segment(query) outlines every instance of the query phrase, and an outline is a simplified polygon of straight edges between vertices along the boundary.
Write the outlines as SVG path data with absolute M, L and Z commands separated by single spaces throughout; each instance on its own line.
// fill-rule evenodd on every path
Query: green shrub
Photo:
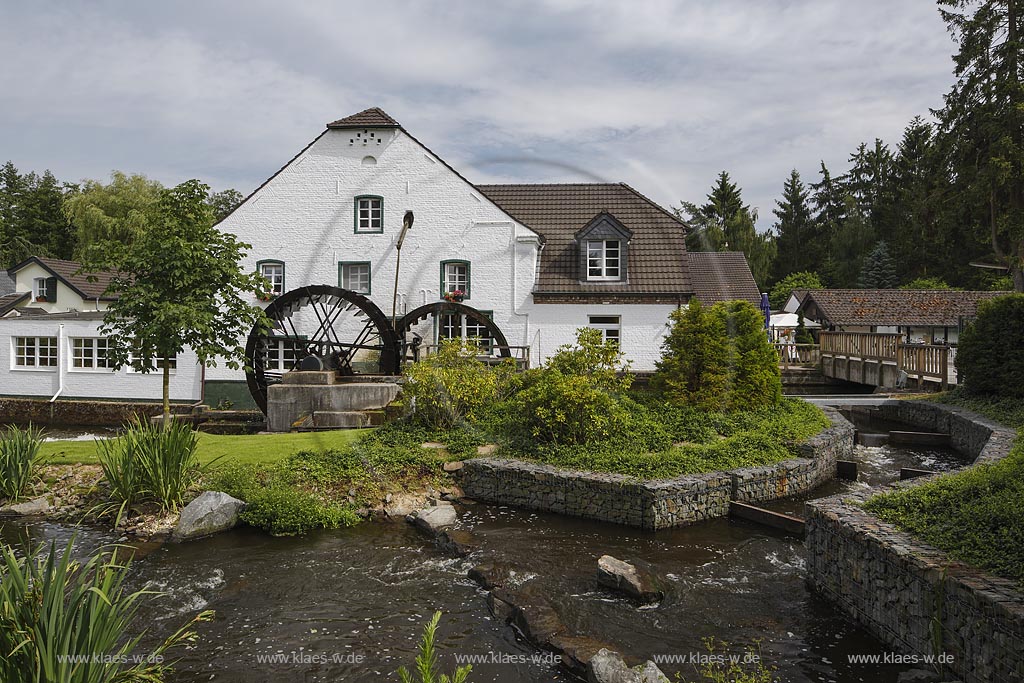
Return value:
M 1024 397 L 1024 294 L 1012 294 L 980 302 L 977 319 L 961 335 L 956 360 L 956 364 L 961 385 L 970 394 L 1001 394 L 1007 396 Z
M 745 410 L 778 404 L 782 396 L 778 356 L 765 331 L 763 313 L 747 301 L 720 302 L 708 310 L 694 299 L 685 309 L 674 311 L 670 318 L 672 326 L 662 345 L 663 352 L 651 385 L 668 400 L 712 411 Z
M 351 508 L 332 502 L 326 502 L 306 491 L 293 487 L 281 486 L 251 491 L 246 500 L 247 506 L 240 515 L 241 519 L 247 523 L 267 531 L 274 535 L 289 535 L 302 534 L 315 529 L 356 525 L 360 519 Z
M 601 331 L 584 328 L 577 331 L 576 345 L 564 345 L 540 368 L 529 373 L 523 380 L 523 388 L 515 398 L 515 409 L 525 421 L 531 435 L 540 442 L 562 444 L 584 444 L 607 438 L 624 427 L 629 418 L 628 408 L 621 400 L 633 380 L 626 372 L 629 367 L 622 363 L 622 355 L 616 343 L 603 340 Z
M 419 653 L 416 659 L 415 671 L 418 677 L 414 678 L 404 666 L 399 668 L 398 672 L 401 683 L 465 683 L 472 669 L 471 665 L 457 667 L 454 673 L 450 677 L 437 671 L 438 665 L 437 656 L 434 645 L 438 623 L 442 613 L 437 611 L 426 625 L 419 646 Z
M 823 289 L 823 284 L 818 274 L 813 272 L 796 272 L 788 275 L 774 285 L 769 294 L 769 301 L 773 310 L 782 309 L 794 289 Z
M 165 658 L 168 650 L 195 640 L 194 624 L 211 619 L 213 612 L 202 612 L 146 655 L 136 652 L 144 633 L 132 635 L 128 632 L 136 618 L 140 601 L 152 592 L 143 590 L 130 593 L 125 588 L 130 566 L 114 553 L 100 552 L 81 564 L 72 560 L 73 539 L 60 554 L 53 543 L 44 556 L 39 548 L 32 548 L 22 557 L 18 557 L 10 546 L 0 545 L 0 654 L 0 681 L 45 681 L 55 683 L 160 682 L 171 669 Z M 67 661 L 67 657 L 76 657 L 81 661 Z
M 406 380 L 402 391 L 413 408 L 413 417 L 424 424 L 444 428 L 451 427 L 466 419 L 471 419 L 482 409 L 514 391 L 517 383 L 514 361 L 509 360 L 496 366 L 490 366 L 478 359 L 479 349 L 475 344 L 459 339 L 443 340 L 437 352 L 410 366 L 405 372 Z
M 25 430 L 11 425 L 0 433 L 0 496 L 12 502 L 16 502 L 30 486 L 44 462 L 39 452 L 43 436 L 43 431 L 30 425 Z
M 164 509 L 174 510 L 182 505 L 185 494 L 198 480 L 202 470 L 197 453 L 198 435 L 187 422 L 174 420 L 166 427 L 135 416 L 126 426 L 124 433 L 116 439 L 98 441 L 99 459 L 104 475 L 110 486 L 112 497 L 128 506 L 140 500 L 151 498 L 159 502 Z

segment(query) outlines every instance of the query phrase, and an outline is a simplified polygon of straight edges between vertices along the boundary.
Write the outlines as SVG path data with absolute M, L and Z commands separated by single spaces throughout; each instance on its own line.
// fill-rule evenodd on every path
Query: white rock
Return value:
M 210 535 L 233 528 L 239 522 L 239 513 L 245 508 L 245 503 L 225 493 L 208 491 L 203 493 L 187 505 L 182 511 L 172 536 L 176 540 L 190 540 Z
M 34 499 L 0 508 L 0 516 L 32 516 L 45 514 L 51 507 L 48 500 L 44 497 Z
M 457 521 L 457 514 L 453 506 L 447 503 L 443 503 L 436 506 L 422 509 L 410 514 L 406 519 L 417 527 L 431 534 L 437 534 Z

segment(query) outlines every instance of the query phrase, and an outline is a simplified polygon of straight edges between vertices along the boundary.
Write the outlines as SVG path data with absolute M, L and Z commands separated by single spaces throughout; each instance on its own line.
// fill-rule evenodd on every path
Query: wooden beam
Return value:
M 856 481 L 858 477 L 858 463 L 854 461 L 837 460 L 837 468 L 836 477 L 842 479 Z
M 949 447 L 950 443 L 950 438 L 948 434 L 929 432 L 903 431 L 889 431 L 889 443 L 896 445 L 913 445 L 930 446 Z
M 729 508 L 730 516 L 740 518 L 779 530 L 792 535 L 803 537 L 805 532 L 805 521 L 800 518 L 775 512 L 748 504 L 732 501 Z

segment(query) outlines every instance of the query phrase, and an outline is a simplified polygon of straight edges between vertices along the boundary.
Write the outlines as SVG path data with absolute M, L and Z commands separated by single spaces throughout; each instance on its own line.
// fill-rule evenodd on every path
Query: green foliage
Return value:
M 777 354 L 765 332 L 763 313 L 747 301 L 720 302 L 707 311 L 695 301 L 684 311 L 674 311 L 671 317 L 672 328 L 663 343 L 662 357 L 658 362 L 653 385 L 668 400 L 711 410 L 741 410 L 777 404 L 781 398 L 781 381 Z
M 522 389 L 516 397 L 515 404 L 534 438 L 544 443 L 565 444 L 585 444 L 606 438 L 624 425 L 628 418 L 628 406 L 621 401 L 622 394 L 629 388 L 632 379 L 616 342 L 604 340 L 600 331 L 582 327 L 577 332 L 576 345 L 563 345 L 547 362 L 544 367 L 531 372 L 524 378 Z
M 438 351 L 406 369 L 403 393 L 414 409 L 415 419 L 431 427 L 450 428 L 465 419 L 472 419 L 481 409 L 502 399 L 514 390 L 518 383 L 514 361 L 508 360 L 495 367 L 489 366 L 478 358 L 479 348 L 474 343 L 457 338 L 442 341 Z
M 979 305 L 977 319 L 961 335 L 956 360 L 956 364 L 961 385 L 970 394 L 1000 394 L 1007 396 L 1024 397 L 1024 294 L 1012 294 L 985 301 Z
M 228 367 L 238 370 L 245 358 L 242 342 L 253 325 L 267 323 L 262 311 L 246 302 L 247 297 L 266 283 L 258 273 L 243 274 L 237 266 L 248 246 L 215 228 L 207 200 L 208 186 L 194 180 L 161 191 L 155 206 L 145 212 L 149 223 L 127 243 L 105 241 L 86 264 L 86 270 L 109 270 L 116 273 L 107 292 L 119 297 L 109 305 L 100 330 L 108 339 L 108 359 L 115 367 L 131 363 L 143 373 L 163 367 L 163 396 L 165 423 L 169 418 L 169 367 L 158 359 L 170 358 L 188 346 L 197 354 L 200 362 L 212 367 L 222 357 Z
M 244 200 L 244 196 L 238 191 L 234 189 L 229 189 L 218 192 L 210 191 L 207 198 L 206 203 L 210 208 L 215 222 L 219 222 L 233 211 Z
M 314 529 L 356 525 L 360 519 L 351 508 L 335 503 L 325 502 L 312 494 L 292 487 L 273 487 L 253 491 L 247 500 L 247 507 L 240 515 L 242 520 L 249 524 L 265 530 L 274 535 L 287 535 L 302 534 Z
M 73 195 L 77 189 L 73 186 L 59 183 L 50 171 L 45 171 L 40 175 L 33 172 L 22 174 L 9 160 L 0 169 L 0 266 L 6 268 L 33 255 L 71 259 L 75 243 L 74 230 L 60 209 L 65 197 Z
M 804 184 L 797 169 L 793 169 L 784 184 L 782 200 L 776 200 L 776 208 L 772 210 L 777 219 L 775 224 L 777 252 L 773 269 L 773 279 L 777 282 L 793 274 L 811 272 L 822 263 L 825 243 L 820 237 L 819 225 L 812 215 L 809 190 Z
M 472 669 L 471 665 L 459 666 L 451 676 L 438 672 L 438 660 L 435 647 L 436 632 L 442 613 L 437 611 L 425 626 L 419 646 L 419 652 L 415 664 L 416 679 L 404 666 L 399 668 L 398 673 L 402 683 L 465 683 Z
M 792 272 L 776 282 L 769 294 L 770 304 L 773 310 L 781 309 L 795 289 L 820 289 L 824 286 L 819 275 L 814 272 L 805 271 L 801 272 Z
M 814 338 L 811 332 L 807 329 L 802 312 L 798 317 L 798 325 L 795 332 L 794 338 L 795 344 L 814 344 L 815 342 Z
M 26 491 L 38 474 L 40 467 L 45 463 L 45 457 L 39 452 L 43 437 L 43 431 L 30 425 L 24 430 L 12 425 L 0 432 L 0 496 L 15 503 Z
M 910 488 L 891 491 L 871 498 L 865 506 L 869 511 L 911 533 L 927 543 L 948 552 L 950 556 L 1017 582 L 1024 587 L 1024 442 L 1019 437 L 1011 454 L 1002 461 L 989 465 L 980 465 Z
M 77 228 L 78 248 L 76 252 L 78 257 L 88 259 L 107 249 L 109 244 L 129 245 L 147 231 L 156 218 L 154 214 L 163 190 L 162 185 L 139 174 L 128 175 L 119 171 L 113 171 L 109 185 L 93 180 L 85 180 L 80 191 L 67 197 L 64 202 L 63 209 L 65 215 Z
M 967 393 L 961 386 L 951 391 L 933 396 L 928 399 L 950 405 L 959 406 L 978 413 L 1008 426 L 1020 429 L 1024 428 L 1024 403 L 1014 396 L 1003 394 L 989 394 L 983 395 Z
M 899 281 L 896 264 L 891 255 L 885 241 L 879 241 L 865 259 L 863 264 L 858 282 L 859 287 L 869 289 L 893 289 L 897 287 Z
M 202 472 L 197 453 L 198 435 L 187 422 L 174 421 L 165 428 L 135 416 L 118 438 L 97 441 L 100 465 L 109 484 L 112 497 L 127 506 L 144 499 L 155 499 L 165 509 L 175 510 L 182 505 L 185 494 L 198 480 Z
M 73 539 L 60 553 L 54 543 L 45 556 L 37 546 L 20 558 L 10 546 L 0 545 L 0 654 L 0 680 L 57 683 L 159 683 L 172 669 L 166 658 L 168 651 L 196 640 L 195 624 L 212 618 L 213 612 L 202 612 L 147 654 L 137 652 L 144 633 L 130 634 L 140 602 L 153 592 L 143 590 L 129 593 L 126 587 L 130 566 L 115 552 L 99 552 L 81 564 L 72 559 Z
M 923 277 L 912 280 L 899 288 L 905 290 L 947 290 L 954 289 L 941 278 L 937 277 Z
M 743 655 L 728 654 L 729 643 L 709 637 L 703 640 L 708 653 L 699 667 L 700 681 L 710 681 L 714 683 L 775 683 L 778 679 L 774 677 L 775 668 L 764 664 L 759 640 L 754 647 L 747 647 Z M 682 677 L 677 674 L 676 679 L 682 681 Z

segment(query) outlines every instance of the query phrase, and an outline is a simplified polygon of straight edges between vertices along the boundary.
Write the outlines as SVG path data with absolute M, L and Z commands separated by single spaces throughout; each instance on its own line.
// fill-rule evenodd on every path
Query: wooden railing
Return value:
M 787 369 L 792 366 L 816 366 L 820 361 L 820 347 L 816 344 L 801 344 L 781 342 L 775 342 L 775 348 L 779 355 L 779 362 L 782 367 Z
M 822 354 L 885 360 L 896 360 L 896 348 L 903 336 L 897 334 L 852 333 L 845 332 L 822 332 L 818 335 Z
M 926 379 L 940 382 L 944 391 L 951 382 L 955 383 L 955 374 L 951 375 L 956 349 L 943 344 L 903 344 L 903 336 L 898 334 L 853 333 L 845 332 L 821 332 L 819 336 L 821 355 L 837 356 L 890 362 L 909 376 L 916 378 L 919 388 Z
M 915 344 L 898 344 L 897 349 L 896 364 L 899 369 L 916 378 L 919 388 L 925 379 L 933 379 L 940 382 L 943 390 L 947 390 L 950 379 L 950 358 L 952 349 L 945 345 Z

